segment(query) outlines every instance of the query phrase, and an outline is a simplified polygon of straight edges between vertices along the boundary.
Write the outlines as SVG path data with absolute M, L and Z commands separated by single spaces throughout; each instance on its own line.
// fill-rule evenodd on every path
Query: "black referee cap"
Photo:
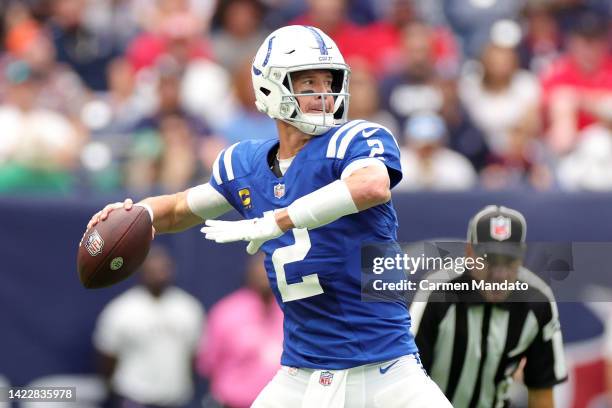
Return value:
M 489 205 L 478 212 L 470 221 L 468 228 L 467 241 L 473 245 L 475 251 L 479 254 L 495 254 L 506 255 L 517 258 L 522 258 L 524 254 L 525 248 L 526 232 L 527 228 L 524 216 L 519 212 L 515 210 L 501 206 L 493 205 Z

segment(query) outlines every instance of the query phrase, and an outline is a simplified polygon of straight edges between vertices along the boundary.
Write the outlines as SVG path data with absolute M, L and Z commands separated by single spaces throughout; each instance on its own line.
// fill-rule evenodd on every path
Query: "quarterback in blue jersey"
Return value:
M 361 245 L 367 242 L 393 243 L 396 239 L 397 217 L 390 200 L 391 190 L 402 178 L 398 145 L 390 131 L 381 125 L 363 120 L 346 121 L 349 104 L 348 81 L 350 71 L 333 40 L 316 27 L 288 26 L 277 30 L 267 37 L 254 58 L 252 76 L 257 108 L 277 122 L 278 138 L 238 142 L 222 151 L 216 159 L 210 182 L 173 195 L 150 197 L 139 203 L 150 211 L 156 232 L 176 232 L 206 222 L 202 230 L 206 238 L 220 243 L 246 241 L 249 255 L 262 250 L 271 287 L 284 314 L 284 348 L 279 371 L 253 404 L 255 408 L 282 407 L 326 408 L 355 407 L 450 407 L 450 403 L 422 369 L 410 327 L 407 305 L 403 302 L 362 302 L 361 297 Z M 113 208 L 132 206 L 132 201 L 110 204 L 92 218 L 89 226 L 106 218 Z M 214 219 L 232 208 L 236 209 L 245 219 L 241 221 L 224 221 Z

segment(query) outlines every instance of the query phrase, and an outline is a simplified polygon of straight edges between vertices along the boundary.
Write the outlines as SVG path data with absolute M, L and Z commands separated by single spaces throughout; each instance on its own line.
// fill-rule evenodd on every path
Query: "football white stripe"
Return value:
M 327 158 L 334 158 L 336 155 L 336 147 L 337 141 L 339 137 L 342 132 L 355 126 L 360 123 L 365 122 L 362 120 L 357 120 L 348 123 L 342 126 L 334 133 L 330 139 L 326 155 Z
M 226 151 L 224 155 L 224 164 L 228 180 L 228 181 L 232 181 L 234 178 L 234 174 L 232 164 L 232 153 L 234 149 L 239 142 L 237 142 L 229 147 Z

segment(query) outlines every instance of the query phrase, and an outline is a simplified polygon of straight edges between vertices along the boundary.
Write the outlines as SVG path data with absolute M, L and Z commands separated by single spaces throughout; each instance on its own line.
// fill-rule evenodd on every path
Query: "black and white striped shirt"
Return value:
M 557 307 L 551 289 L 537 276 L 522 266 L 518 274 L 518 281 L 529 283 L 529 289 L 521 295 L 525 301 L 516 300 L 500 303 L 486 303 L 478 292 L 437 291 L 431 293 L 427 299 L 415 298 L 410 310 L 413 321 L 413 328 L 423 365 L 432 378 L 439 386 L 455 408 L 495 408 L 508 406 L 508 392 L 512 376 L 525 356 L 524 379 L 525 385 L 530 388 L 548 388 L 566 380 L 567 376 Z M 468 283 L 471 279 L 467 273 L 450 281 Z

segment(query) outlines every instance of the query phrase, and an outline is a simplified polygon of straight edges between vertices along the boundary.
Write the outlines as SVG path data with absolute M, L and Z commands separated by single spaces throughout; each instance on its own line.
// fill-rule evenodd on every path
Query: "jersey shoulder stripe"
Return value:
M 218 153 L 218 154 L 213 164 L 212 169 L 213 173 L 213 177 L 217 185 L 219 185 L 223 184 L 223 182 L 221 178 L 220 171 L 219 162 L 224 150 L 223 150 Z
M 327 150 L 326 155 L 327 158 L 335 158 L 337 150 L 337 141 L 342 134 L 353 127 L 365 121 L 363 120 L 355 120 L 346 123 L 338 128 L 331 137 L 329 141 Z
M 238 142 L 221 151 L 215 160 L 213 166 L 213 178 L 218 185 L 222 185 L 225 182 L 230 182 L 238 178 L 243 177 L 251 172 L 254 160 L 258 159 L 261 148 L 277 142 L 279 139 L 259 139 L 257 140 L 247 140 Z
M 350 127 L 345 129 L 342 134 L 338 133 L 336 140 L 330 140 L 330 145 L 333 141 L 333 149 L 328 149 L 328 158 L 333 158 L 344 159 L 345 156 L 351 142 L 360 132 L 364 138 L 368 138 L 382 129 L 390 135 L 399 150 L 399 145 L 389 129 L 382 125 L 372 122 L 360 120 L 362 121 L 352 121 Z M 339 145 L 336 151 L 336 147 L 338 137 L 340 139 Z M 369 129 L 373 129 L 373 131 L 368 131 Z
M 232 160 L 232 156 L 233 152 L 236 147 L 240 142 L 237 142 L 232 145 L 228 148 L 226 150 L 223 157 L 223 161 L 226 175 L 227 177 L 227 181 L 232 181 L 234 178 L 234 170 Z

